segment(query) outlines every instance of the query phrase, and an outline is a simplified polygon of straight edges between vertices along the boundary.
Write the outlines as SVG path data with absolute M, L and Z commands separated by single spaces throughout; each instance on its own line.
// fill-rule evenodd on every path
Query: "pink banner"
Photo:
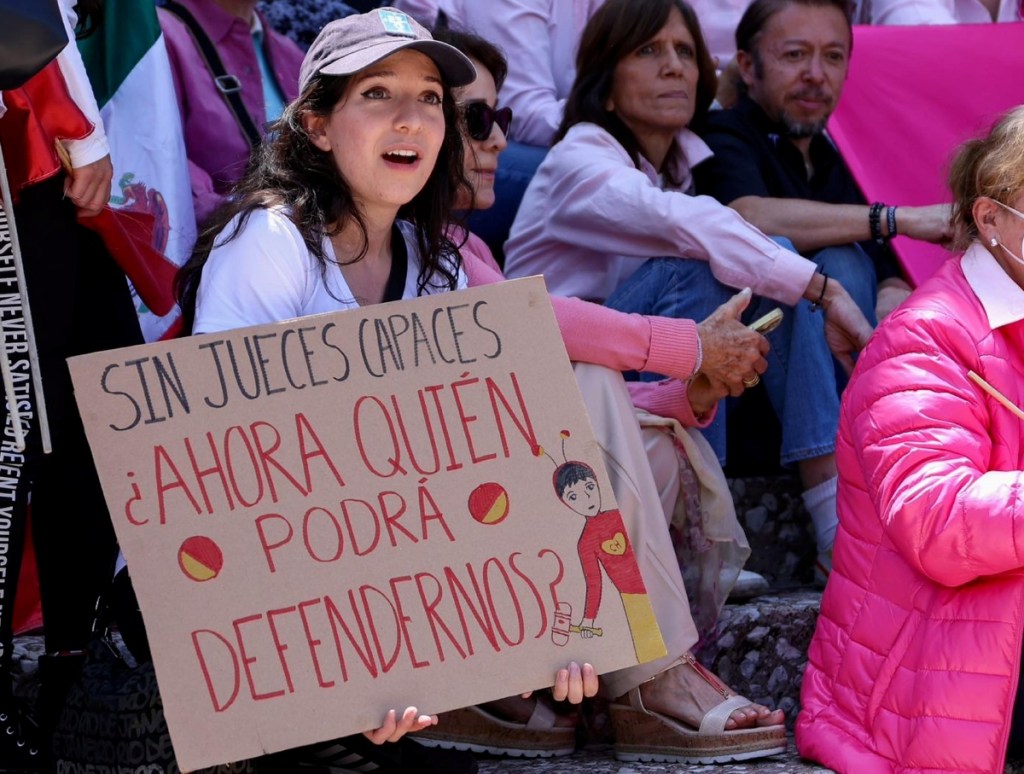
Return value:
M 1024 102 L 1024 23 L 913 27 L 857 27 L 849 78 L 828 128 L 868 200 L 905 205 L 921 205 L 950 201 L 946 181 L 950 159 L 960 143 L 985 131 L 1005 110 Z M 916 285 L 928 277 L 948 254 L 943 248 L 900 237 L 893 244 L 911 282 Z

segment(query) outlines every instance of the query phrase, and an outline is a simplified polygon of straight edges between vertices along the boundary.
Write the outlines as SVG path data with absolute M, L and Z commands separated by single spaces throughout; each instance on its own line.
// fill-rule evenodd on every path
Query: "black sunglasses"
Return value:
M 485 141 L 490 137 L 495 123 L 507 137 L 512 120 L 512 111 L 510 107 L 495 109 L 483 102 L 473 102 L 464 106 L 463 111 L 469 136 L 473 139 L 479 141 Z

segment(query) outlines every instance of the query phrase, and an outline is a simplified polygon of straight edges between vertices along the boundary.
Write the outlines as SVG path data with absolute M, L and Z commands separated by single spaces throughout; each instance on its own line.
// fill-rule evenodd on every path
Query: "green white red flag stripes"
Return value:
M 110 144 L 114 175 L 111 208 L 149 213 L 154 219 L 152 246 L 177 266 L 187 258 L 195 238 L 195 222 L 180 119 L 168 57 L 152 0 L 106 0 L 103 21 L 96 33 L 78 42 L 95 94 Z M 179 317 L 177 309 L 158 317 L 134 294 L 145 339 L 152 341 L 175 331 Z

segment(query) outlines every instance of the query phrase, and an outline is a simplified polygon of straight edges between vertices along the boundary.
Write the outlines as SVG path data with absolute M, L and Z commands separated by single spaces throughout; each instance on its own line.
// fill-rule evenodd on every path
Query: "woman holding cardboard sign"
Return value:
M 462 180 L 462 145 L 450 88 L 470 82 L 476 75 L 468 59 L 450 46 L 434 41 L 426 30 L 400 11 L 381 9 L 327 24 L 307 53 L 300 72 L 300 97 L 286 108 L 244 179 L 199 238 L 193 256 L 178 277 L 182 310 L 195 333 L 225 330 L 466 287 L 456 248 L 445 233 L 450 203 Z M 468 753 L 429 751 L 401 737 L 438 721 L 410 707 L 400 714 L 391 709 L 378 729 L 364 733 L 374 743 L 403 741 L 402 745 L 369 750 L 356 736 L 314 747 L 311 754 L 325 764 L 335 757 L 352 767 L 351 754 L 364 759 L 380 771 L 475 772 L 476 764 Z
M 473 80 L 473 66 L 458 52 L 431 39 L 428 32 L 402 13 L 384 9 L 329 23 L 305 57 L 300 73 L 301 96 L 286 109 L 271 141 L 262 147 L 255 165 L 198 240 L 194 255 L 180 275 L 183 309 L 196 333 L 236 328 L 466 287 L 456 249 L 445 233 L 448 204 L 462 179 L 462 147 L 448 87 Z

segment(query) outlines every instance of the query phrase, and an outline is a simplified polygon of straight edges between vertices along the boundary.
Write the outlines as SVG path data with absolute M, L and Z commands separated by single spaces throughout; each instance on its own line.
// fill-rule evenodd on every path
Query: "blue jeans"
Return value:
M 472 212 L 468 219 L 468 225 L 471 231 L 485 241 L 500 265 L 504 265 L 503 246 L 507 238 L 526 189 L 547 152 L 548 148 L 509 142 L 508 147 L 502 152 L 495 180 L 496 202 L 491 208 Z
M 769 366 L 762 379 L 782 428 L 781 463 L 787 465 L 834 452 L 839 409 L 839 394 L 845 383 L 845 374 L 834 360 L 824 338 L 824 314 L 812 311 L 809 302 L 802 300 L 794 307 L 785 308 L 783 323 L 767 337 L 772 347 L 767 359 Z M 621 311 L 702 321 L 737 292 L 714 279 L 708 263 L 697 259 L 652 258 L 619 287 L 606 302 L 607 306 Z M 810 258 L 843 285 L 873 325 L 876 288 L 874 264 L 857 244 L 822 249 Z M 724 465 L 726 457 L 726 401 L 720 402 L 716 418 L 703 433 Z M 741 319 L 747 324 L 781 304 L 755 295 Z M 642 374 L 639 378 L 655 380 L 660 375 Z M 793 249 L 787 239 L 776 239 L 781 245 Z

